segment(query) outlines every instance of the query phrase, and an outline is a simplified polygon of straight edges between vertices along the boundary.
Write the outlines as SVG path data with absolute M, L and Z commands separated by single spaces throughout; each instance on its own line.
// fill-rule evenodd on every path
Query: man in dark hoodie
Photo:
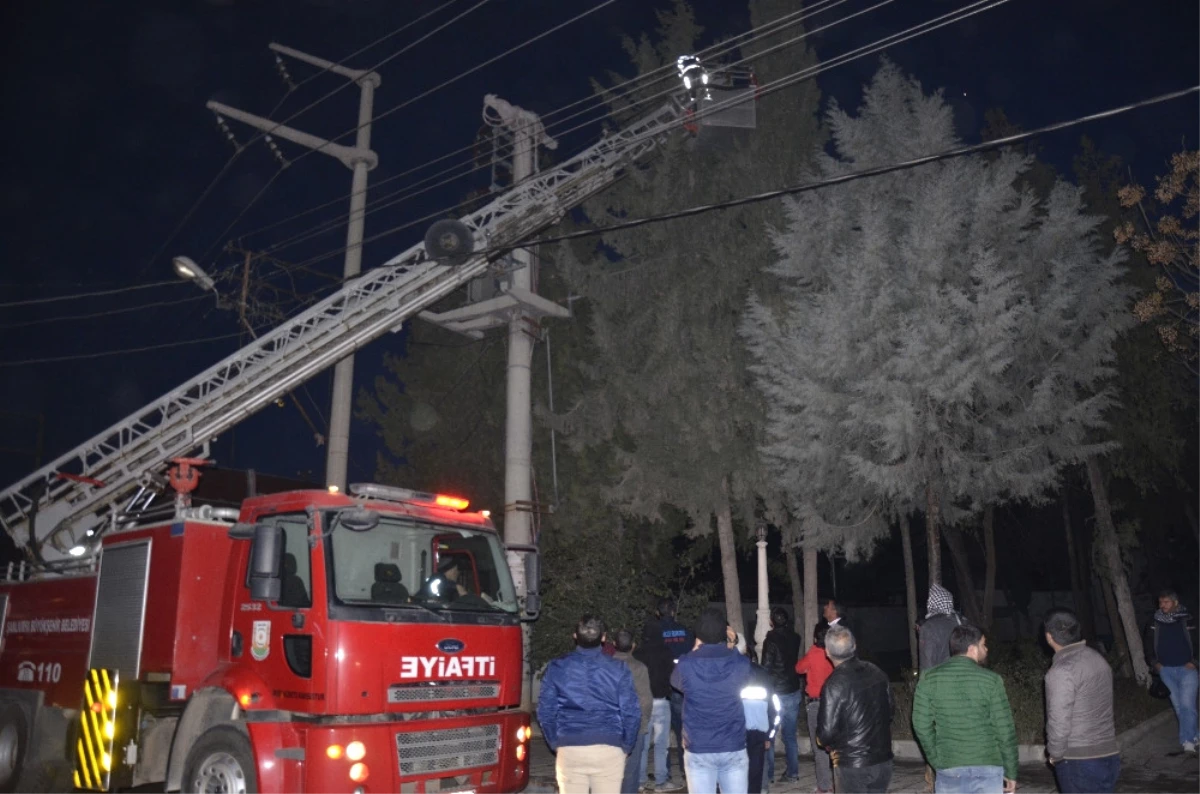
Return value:
M 656 619 L 647 622 L 643 630 L 643 646 L 654 635 L 658 636 L 669 651 L 673 661 L 693 649 L 694 637 L 692 633 L 676 620 L 676 601 L 669 596 L 658 599 L 656 606 Z M 679 763 L 682 770 L 682 725 L 681 721 L 682 707 L 682 694 L 672 691 L 669 696 L 671 715 L 671 729 L 675 736 L 679 754 Z
M 780 782 L 785 783 L 797 780 L 799 774 L 797 732 L 798 716 L 802 694 L 800 690 L 800 681 L 795 669 L 801 650 L 801 639 L 792 628 L 790 615 L 784 607 L 774 607 L 770 613 L 771 629 L 764 639 L 762 653 L 762 665 L 773 679 L 773 691 L 779 697 L 781 712 L 780 733 L 785 747 L 786 771 Z M 773 781 L 775 772 L 775 755 L 772 751 L 767 757 L 767 779 Z
M 674 668 L 674 657 L 664 642 L 660 631 L 656 630 L 644 634 L 644 643 L 636 648 L 633 655 L 645 665 L 649 673 L 652 702 L 650 725 L 642 750 L 639 766 L 641 779 L 647 779 L 650 744 L 654 746 L 654 782 L 656 791 L 673 791 L 679 787 L 671 780 L 669 762 L 669 738 L 671 726 L 671 706 L 670 699 L 672 692 L 670 678 Z
M 680 658 L 671 677 L 671 685 L 683 694 L 682 712 L 684 761 L 689 791 L 693 794 L 710 794 L 719 788 L 723 794 L 746 794 L 748 786 L 749 760 L 746 749 L 746 724 L 741 692 L 750 681 L 750 661 L 727 644 L 726 619 L 719 610 L 710 608 L 703 612 L 697 625 L 695 649 Z
M 930 587 L 927 602 L 927 613 L 919 628 L 919 665 L 921 672 L 936 666 L 950 659 L 949 639 L 950 634 L 955 627 L 965 622 L 961 615 L 954 609 L 954 600 L 952 594 L 939 584 L 933 583 Z
M 1169 690 L 1171 703 L 1176 713 L 1179 725 L 1179 742 L 1186 752 L 1197 753 L 1198 732 L 1197 701 L 1198 686 L 1196 621 L 1180 603 L 1176 591 L 1166 588 L 1159 595 L 1159 606 L 1150 623 L 1144 645 L 1148 664 L 1160 677 Z

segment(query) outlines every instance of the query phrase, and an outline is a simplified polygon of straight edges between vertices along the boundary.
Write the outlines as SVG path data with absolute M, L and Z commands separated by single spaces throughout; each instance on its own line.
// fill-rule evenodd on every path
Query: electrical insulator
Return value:
M 264 139 L 268 147 L 284 169 L 288 167 L 290 163 L 284 156 L 274 141 L 273 137 L 269 134 L 265 134 Z
M 274 57 L 277 72 L 287 88 L 289 92 L 294 91 L 297 87 L 283 61 L 277 53 Z
M 217 124 L 220 130 L 236 151 L 240 151 L 242 147 L 238 142 L 222 115 L 216 114 L 215 116 Z

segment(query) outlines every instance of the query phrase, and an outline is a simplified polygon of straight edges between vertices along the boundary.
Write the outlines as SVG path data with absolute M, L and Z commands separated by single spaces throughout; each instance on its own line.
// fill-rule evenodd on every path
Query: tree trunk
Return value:
M 982 612 L 982 628 L 986 631 L 991 629 L 994 621 L 994 611 L 997 563 L 994 534 L 994 507 L 990 505 L 985 508 L 983 520 L 983 528 L 985 555 L 985 579 Z
M 926 489 L 927 506 L 926 515 L 928 576 L 929 584 L 942 584 L 941 569 L 940 528 L 940 507 L 936 493 L 932 490 L 932 485 L 927 484 Z
M 1062 515 L 1068 555 L 1069 569 L 1072 593 L 1075 610 L 1079 617 L 1084 638 L 1090 640 L 1095 639 L 1095 628 L 1091 613 L 1089 580 L 1083 576 L 1080 555 L 1071 521 L 1068 492 L 1064 490 L 1062 497 Z
M 803 590 L 797 557 L 798 547 L 785 548 L 785 557 L 791 588 L 791 595 L 794 629 L 798 635 L 803 636 L 802 626 L 803 622 Z
M 1144 656 L 1143 647 L 1138 628 L 1132 597 L 1120 552 L 1119 543 L 1114 526 L 1103 473 L 1098 458 L 1088 457 L 1087 468 L 1096 511 L 1097 529 L 1095 541 L 1098 545 L 1102 560 L 1116 599 L 1118 613 L 1125 635 L 1125 641 L 1129 651 L 1129 660 L 1138 684 L 1147 688 L 1150 683 L 1150 675 Z
M 983 615 L 976 593 L 969 565 L 969 561 L 961 531 L 956 530 L 941 533 L 950 551 L 951 558 L 959 591 L 959 603 L 968 620 L 976 626 L 983 627 Z
M 801 634 L 806 652 L 811 645 L 813 630 L 819 620 L 820 606 L 818 602 L 818 553 L 815 549 L 803 548 L 803 579 L 805 584 L 804 593 L 804 629 Z
M 1184 501 L 1184 510 L 1197 541 L 1200 541 L 1200 520 L 1198 520 L 1197 512 L 1189 501 Z
M 1113 637 L 1113 642 L 1117 663 L 1114 669 L 1114 674 L 1122 678 L 1129 678 L 1133 676 L 1133 671 L 1130 664 L 1130 652 L 1125 636 L 1125 632 L 1118 614 L 1118 610 L 1112 587 L 1106 578 L 1100 577 L 1100 584 L 1105 602 L 1105 607 Z
M 722 567 L 724 590 L 728 624 L 739 634 L 745 637 L 736 553 L 731 507 L 729 496 L 729 483 L 727 477 L 722 480 L 722 498 L 717 514 L 717 528 Z
M 919 667 L 918 642 L 916 631 L 916 625 L 918 618 L 918 610 L 914 566 L 909 518 L 907 514 L 900 517 L 900 527 L 905 574 L 907 615 L 908 623 L 908 637 L 911 667 L 916 671 Z

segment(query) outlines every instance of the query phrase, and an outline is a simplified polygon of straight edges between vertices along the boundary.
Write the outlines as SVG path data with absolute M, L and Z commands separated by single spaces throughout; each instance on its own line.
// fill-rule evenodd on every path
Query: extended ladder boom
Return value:
M 456 268 L 430 259 L 421 243 L 347 283 L 330 296 L 89 441 L 0 492 L 0 523 L 19 547 L 31 547 L 30 514 L 36 512 L 32 542 L 45 560 L 61 559 L 73 548 L 76 555 L 103 523 L 119 516 L 125 503 L 172 459 L 188 454 L 367 343 L 389 331 L 487 270 L 497 246 L 511 245 L 558 221 L 566 212 L 619 178 L 624 167 L 649 153 L 680 125 L 684 110 L 673 101 L 557 167 L 521 183 L 476 212 L 460 220 L 473 234 L 475 252 Z

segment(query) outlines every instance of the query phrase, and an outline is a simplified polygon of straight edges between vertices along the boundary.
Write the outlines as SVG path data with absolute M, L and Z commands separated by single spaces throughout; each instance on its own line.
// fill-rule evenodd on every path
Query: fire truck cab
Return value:
M 529 714 L 521 711 L 521 618 L 503 545 L 485 512 L 467 512 L 465 501 L 379 485 L 358 485 L 345 494 L 301 490 L 247 499 L 234 521 L 199 507 L 165 522 L 129 525 L 102 536 L 94 564 L 80 570 L 10 575 L 0 588 L 0 791 L 68 786 L 97 791 L 156 784 L 168 791 L 344 791 L 348 792 L 519 791 L 528 781 Z M 508 548 L 524 557 L 531 593 L 536 591 L 536 550 Z M 453 587 L 423 587 L 439 575 Z

